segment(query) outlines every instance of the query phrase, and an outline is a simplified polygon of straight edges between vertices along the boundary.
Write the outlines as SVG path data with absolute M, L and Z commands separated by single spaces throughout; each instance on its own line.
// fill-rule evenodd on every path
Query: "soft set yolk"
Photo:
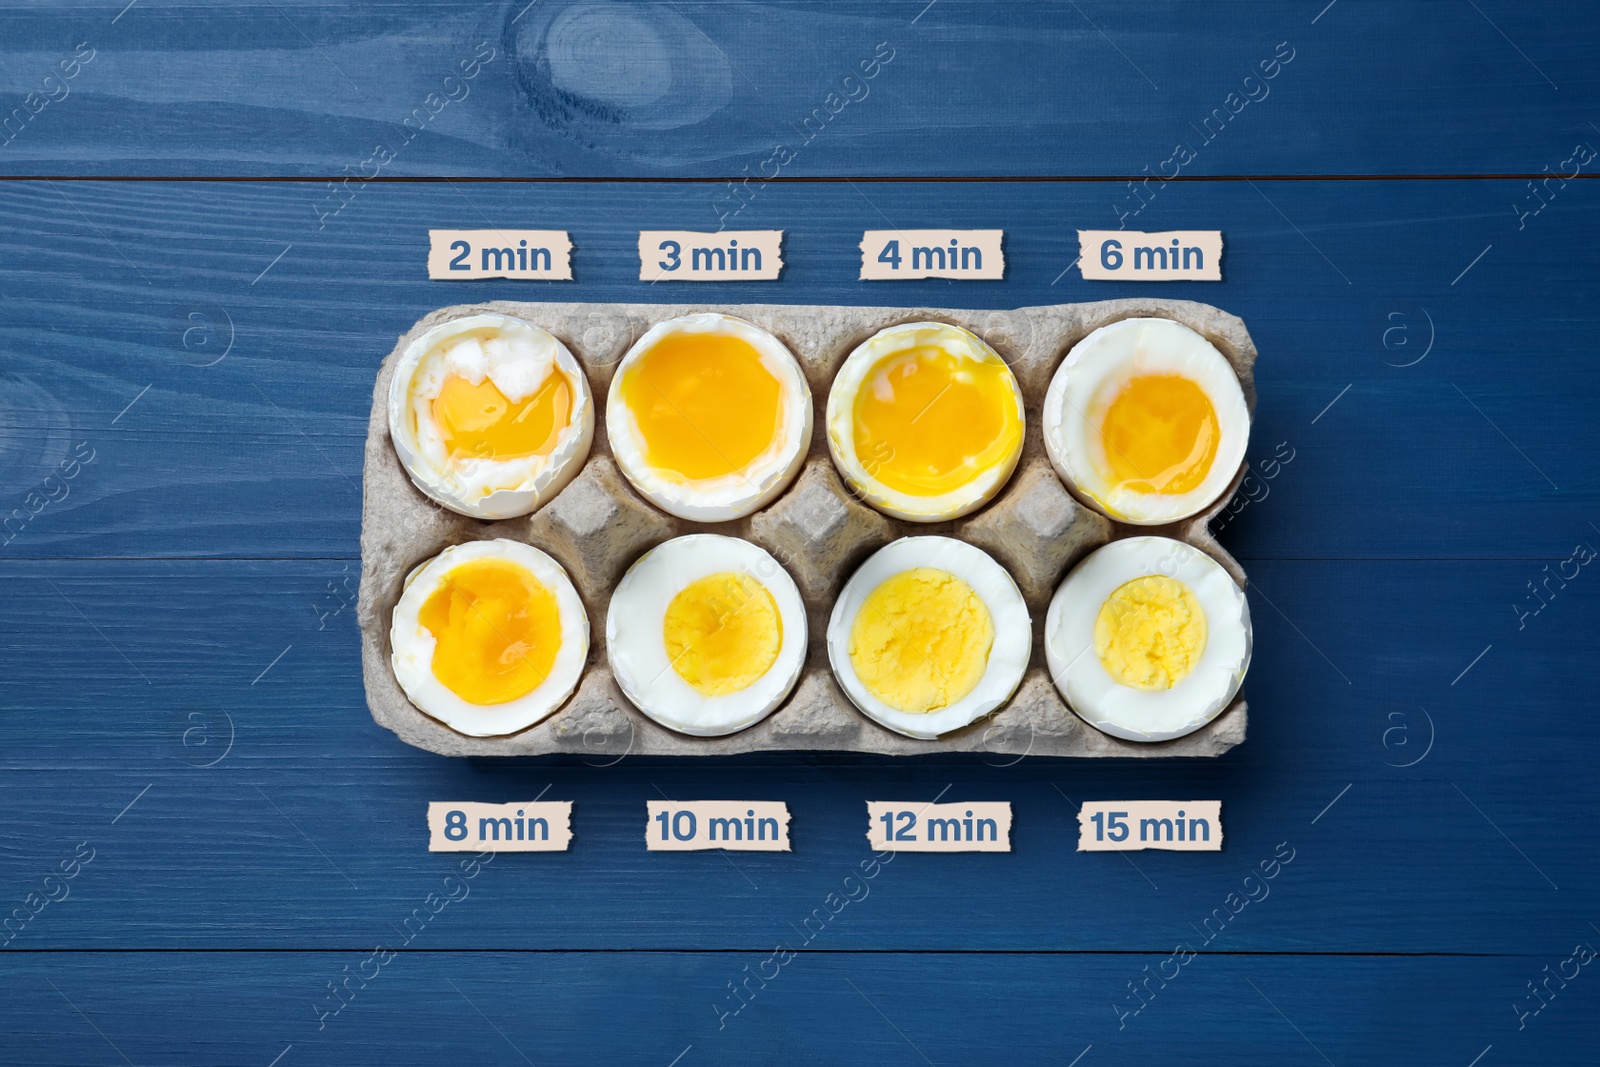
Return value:
M 849 656 L 856 675 L 873 695 L 898 711 L 917 713 L 931 712 L 959 701 L 975 688 L 984 675 L 995 634 L 992 618 L 986 604 L 963 579 L 936 568 L 920 567 L 904 571 L 885 580 L 866 597 L 851 627 Z
M 1169 690 L 1194 670 L 1205 649 L 1207 638 L 1206 614 L 1192 590 L 1186 584 L 1164 576 L 1154 575 L 1133 579 L 1114 590 L 1101 607 L 1094 626 L 1094 645 L 1097 656 L 1111 677 L 1124 686 L 1147 691 Z
M 1219 422 L 1211 400 L 1196 382 L 1178 375 L 1147 375 L 1130 379 L 1112 401 L 1101 424 L 1102 441 L 1113 484 L 1139 492 L 1177 495 L 1189 492 L 1201 486 L 1210 470 L 1220 442 Z
M 481 559 L 464 562 L 446 573 L 439 588 L 428 597 L 419 613 L 419 620 L 436 638 L 431 670 L 437 679 L 458 696 L 472 704 L 489 705 L 510 701 L 533 691 L 547 678 L 561 644 L 561 621 L 555 594 L 525 568 L 503 560 Z
M 747 574 L 724 571 L 698 579 L 679 592 L 668 605 L 663 622 L 663 635 L 668 658 L 679 675 L 705 697 L 718 697 L 743 690 L 764 676 L 775 663 L 782 643 L 782 624 L 776 603 L 766 587 Z
M 478 386 L 457 375 L 448 375 L 432 405 L 432 414 L 453 457 L 473 457 L 503 460 L 552 453 L 571 415 L 573 390 L 564 374 L 554 369 L 538 390 L 521 402 L 510 401 L 486 376 Z
M 756 348 L 737 337 L 712 334 L 668 335 L 643 354 L 627 371 L 619 392 L 642 436 L 647 463 L 656 470 L 694 481 L 724 477 L 742 471 L 769 449 L 778 433 L 783 399 L 783 384 L 764 364 Z

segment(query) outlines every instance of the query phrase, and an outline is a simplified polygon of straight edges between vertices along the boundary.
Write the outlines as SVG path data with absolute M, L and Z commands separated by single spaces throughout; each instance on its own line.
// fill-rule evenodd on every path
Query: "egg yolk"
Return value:
M 857 677 L 873 695 L 895 710 L 916 713 L 931 712 L 955 703 L 971 692 L 985 674 L 995 631 L 987 605 L 965 581 L 954 575 L 935 568 L 917 567 L 887 578 L 866 597 L 851 626 L 849 657 Z
M 703 696 L 716 697 L 739 692 L 763 677 L 775 663 L 782 643 L 782 623 L 778 608 L 768 588 L 747 574 L 724 571 L 695 580 L 678 593 L 668 605 L 663 622 L 663 636 L 667 654 L 675 671 Z
M 457 375 L 446 376 L 438 396 L 432 402 L 432 415 L 453 458 L 474 457 L 501 460 L 548 455 L 556 448 L 562 431 L 568 425 L 573 403 L 573 387 L 561 371 L 553 369 L 542 385 L 530 396 L 519 402 L 510 401 L 487 376 L 477 386 Z
M 1149 692 L 1171 689 L 1192 672 L 1203 654 L 1207 643 L 1207 619 L 1198 598 L 1187 585 L 1169 577 L 1154 575 L 1134 579 L 1116 588 L 1099 609 L 1094 628 L 1094 646 L 1097 657 L 1114 680 L 1125 686 Z
M 1131 378 L 1117 394 L 1105 414 L 1100 432 L 1111 479 L 1117 486 L 1139 492 L 1178 495 L 1198 489 L 1209 473 L 1220 442 L 1219 424 L 1213 404 L 1198 383 L 1178 375 L 1147 375 Z
M 856 455 L 871 476 L 892 490 L 918 497 L 936 497 L 960 488 L 985 471 L 1013 462 L 1021 447 L 1022 425 L 1015 380 L 1003 361 L 973 360 L 938 347 L 924 346 L 898 353 L 881 361 L 863 380 L 854 404 L 853 435 Z
M 778 434 L 784 390 L 778 378 L 765 366 L 758 351 L 743 339 L 719 334 L 682 334 L 665 336 L 628 368 L 619 392 L 641 435 L 646 462 L 657 471 L 690 482 L 738 474 L 768 450 Z
M 436 642 L 432 663 L 433 674 L 445 686 L 468 703 L 480 705 L 500 704 L 525 695 L 541 685 L 551 670 L 562 640 L 561 619 L 554 593 L 525 568 L 503 560 L 481 558 L 461 564 L 447 572 L 419 611 L 419 622 L 431 632 Z

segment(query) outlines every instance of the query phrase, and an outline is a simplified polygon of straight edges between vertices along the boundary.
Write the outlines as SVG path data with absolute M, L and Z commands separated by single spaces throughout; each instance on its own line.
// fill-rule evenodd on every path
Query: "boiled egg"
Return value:
M 1240 381 L 1225 357 L 1204 337 L 1180 323 L 1160 318 L 1131 318 L 1096 329 L 1072 348 L 1049 385 L 1043 407 L 1044 439 L 1051 462 L 1066 485 L 1113 519 L 1139 525 L 1160 525 L 1193 516 L 1220 499 L 1244 460 L 1251 420 Z
M 1248 606 L 1243 591 L 1214 559 L 1190 545 L 1164 537 L 1142 536 L 1118 540 L 1091 553 L 1072 570 L 1053 598 L 1046 615 L 1045 642 L 1048 668 L 1061 695 L 1080 718 L 1108 734 L 1136 741 L 1161 741 L 1183 736 L 1207 724 L 1229 705 L 1240 687 L 1251 659 L 1252 633 Z
M 932 522 L 964 516 L 993 498 L 1011 476 L 1021 454 L 1024 425 L 1023 399 L 1014 375 L 1001 357 L 979 337 L 961 327 L 935 322 L 916 322 L 883 329 L 851 352 L 836 377 L 828 397 L 826 420 L 829 448 L 841 475 L 862 498 L 882 512 L 913 522 Z
M 607 654 L 615 679 L 627 698 L 651 719 L 671 729 L 691 735 L 714 736 L 739 731 L 763 719 L 788 697 L 799 677 L 807 649 L 806 609 L 794 581 L 772 556 L 751 542 L 719 535 L 697 534 L 673 539 L 646 553 L 628 570 L 612 595 L 606 623 Z
M 832 612 L 827 637 L 829 660 L 840 686 L 857 708 L 880 725 L 909 737 L 931 739 L 967 725 L 1005 704 L 1020 683 L 1031 651 L 1031 626 L 1027 608 L 1013 579 L 993 558 L 971 545 L 943 536 L 901 538 L 875 553 L 849 579 Z
M 606 410 L 607 433 L 615 459 L 630 483 L 656 506 L 680 518 L 715 522 L 743 517 L 775 499 L 799 471 L 811 438 L 812 420 L 811 392 L 795 358 L 778 338 L 748 322 L 722 314 L 700 312 L 653 325 L 625 354 L 610 385 Z
M 550 333 L 519 319 L 492 313 L 452 320 L 429 329 L 405 349 L 391 382 L 388 404 L 389 433 L 403 465 L 414 484 L 429 497 L 456 512 L 480 519 L 502 519 L 528 514 L 547 502 L 576 475 L 588 454 L 593 435 L 594 406 L 585 374 L 567 348 Z
M 589 647 L 589 625 L 584 606 L 562 566 L 544 552 L 521 542 L 497 538 L 451 546 L 409 574 L 391 623 L 392 668 L 402 689 L 417 708 L 460 733 L 472 736 L 497 736 L 518 732 L 548 717 L 571 695 L 583 670 Z

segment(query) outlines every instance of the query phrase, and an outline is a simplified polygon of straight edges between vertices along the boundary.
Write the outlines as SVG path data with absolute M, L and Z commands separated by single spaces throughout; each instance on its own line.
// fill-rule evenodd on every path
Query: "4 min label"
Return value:
M 934 278 L 977 280 L 1000 280 L 1004 277 L 1003 230 L 870 230 L 864 232 L 860 247 L 862 254 L 860 280 L 910 280 Z
M 1083 803 L 1079 813 L 1080 834 L 1077 851 L 1127 851 L 1153 849 L 1184 851 L 1221 851 L 1223 837 L 1219 801 L 1092 801 Z

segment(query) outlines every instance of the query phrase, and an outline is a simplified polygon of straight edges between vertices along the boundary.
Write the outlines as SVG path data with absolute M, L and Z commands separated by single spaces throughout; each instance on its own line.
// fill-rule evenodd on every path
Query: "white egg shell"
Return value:
M 1238 377 L 1225 357 L 1204 337 L 1180 323 L 1164 318 L 1129 318 L 1098 328 L 1076 344 L 1056 371 L 1047 390 L 1042 413 L 1044 441 L 1051 463 L 1065 484 L 1084 501 L 1114 519 L 1136 525 L 1160 525 L 1188 518 L 1206 509 L 1226 491 L 1244 459 L 1250 431 L 1249 409 Z M 1214 406 L 1219 428 L 1219 445 L 1207 476 L 1193 491 L 1181 494 L 1144 493 L 1110 484 L 1102 473 L 1107 467 L 1099 425 L 1123 384 L 1133 376 L 1179 374 L 1199 385 Z
M 419 490 L 448 509 L 477 519 L 505 519 L 529 514 L 550 500 L 576 476 L 588 455 L 594 432 L 595 406 L 584 370 L 558 338 L 524 320 L 497 314 L 478 314 L 439 324 L 409 343 L 396 367 L 388 397 L 389 434 L 404 469 Z M 552 364 L 571 382 L 575 394 L 568 423 L 550 456 L 502 460 L 474 457 L 452 462 L 423 398 L 437 393 L 449 371 L 446 360 L 453 354 L 456 367 L 472 368 L 515 400 L 541 385 Z M 483 346 L 469 335 L 489 328 L 498 334 Z
M 1006 704 L 1020 684 L 1030 656 L 1032 639 L 1030 615 L 1016 583 L 1001 565 L 983 551 L 967 543 L 940 536 L 918 536 L 899 539 L 873 554 L 852 576 L 836 602 L 827 631 L 827 650 L 834 675 L 851 702 L 867 717 L 890 730 L 912 738 L 932 739 L 966 726 Z M 953 704 L 929 713 L 910 713 L 894 709 L 872 694 L 856 674 L 849 655 L 851 628 L 865 600 L 879 585 L 896 574 L 918 567 L 936 568 L 959 577 L 972 588 L 990 611 L 995 633 L 985 673 L 973 690 Z
M 695 313 L 655 324 L 624 355 L 611 382 L 606 405 L 607 436 L 617 464 L 633 487 L 666 513 L 693 521 L 715 522 L 736 519 L 752 513 L 774 500 L 798 474 L 809 446 L 813 424 L 811 393 L 801 368 L 788 348 L 772 334 L 744 320 L 718 313 Z M 632 366 L 662 339 L 673 334 L 711 334 L 735 337 L 754 347 L 764 366 L 783 386 L 782 410 L 777 433 L 770 447 L 742 471 L 719 478 L 687 482 L 672 478 L 649 465 L 638 425 L 620 396 L 621 385 Z
M 798 681 L 806 655 L 808 634 L 805 605 L 791 576 L 769 553 L 749 542 L 721 535 L 696 534 L 670 540 L 643 555 L 626 573 L 612 595 L 606 622 L 607 655 L 616 681 L 628 699 L 648 717 L 669 729 L 695 736 L 720 736 L 740 731 L 764 719 L 788 697 Z M 781 647 L 771 669 L 744 690 L 715 697 L 704 696 L 674 670 L 665 646 L 663 622 L 667 607 L 680 591 L 701 578 L 729 571 L 747 575 L 764 585 L 775 601 L 782 627 Z
M 1249 608 L 1244 593 L 1218 563 L 1195 547 L 1166 537 L 1142 536 L 1118 540 L 1091 553 L 1073 569 L 1051 600 L 1045 621 L 1045 646 L 1049 672 L 1060 693 L 1079 718 L 1104 732 L 1127 740 L 1153 742 L 1179 738 L 1206 725 L 1234 700 L 1249 666 L 1253 640 Z M 1207 644 L 1193 671 L 1167 691 L 1145 691 L 1121 685 L 1108 673 L 1094 650 L 1094 624 L 1107 597 L 1124 583 L 1148 575 L 1164 575 L 1183 583 L 1194 593 L 1206 616 Z
M 575 690 L 587 659 L 590 635 L 588 617 L 579 595 L 561 565 L 547 554 L 527 544 L 506 539 L 491 539 L 452 546 L 414 569 L 406 578 L 404 590 L 393 614 L 390 633 L 392 669 L 412 705 L 460 733 L 478 738 L 512 734 L 536 724 L 555 712 Z M 563 639 L 548 676 L 540 685 L 525 695 L 496 705 L 479 705 L 468 702 L 440 682 L 431 669 L 437 639 L 419 620 L 420 609 L 452 569 L 472 559 L 498 558 L 523 566 L 555 595 Z
M 855 399 L 864 382 L 882 360 L 902 351 L 919 347 L 935 347 L 972 360 L 1005 362 L 987 343 L 966 329 L 941 322 L 915 322 L 884 328 L 852 351 L 840 369 L 829 392 L 825 418 L 829 448 L 835 463 L 847 483 L 869 504 L 886 514 L 911 522 L 934 522 L 963 517 L 990 501 L 1008 481 L 1020 456 L 1020 448 L 1010 462 L 987 469 L 965 485 L 937 497 L 914 496 L 891 488 L 872 475 L 856 452 L 853 428 Z M 1013 378 L 1013 392 L 1019 422 L 1025 424 L 1023 397 Z

